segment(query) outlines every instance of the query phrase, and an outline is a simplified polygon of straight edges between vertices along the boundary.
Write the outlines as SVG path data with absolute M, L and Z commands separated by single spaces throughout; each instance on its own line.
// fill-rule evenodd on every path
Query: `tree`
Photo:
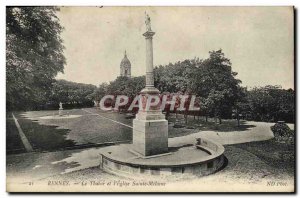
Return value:
M 63 29 L 59 22 L 56 13 L 59 9 L 55 7 L 7 7 L 6 14 L 6 61 L 7 110 L 18 109 L 29 109 L 38 108 L 40 105 L 45 103 L 48 99 L 53 81 L 58 72 L 63 72 L 65 61 L 63 54 L 64 47 L 60 35 Z
M 183 61 L 179 61 L 174 64 L 170 63 L 168 65 L 164 66 L 160 65 L 160 66 L 154 68 L 154 81 L 155 87 L 157 87 L 160 91 L 174 93 L 181 92 L 185 93 L 185 92 L 189 91 L 189 86 L 188 88 L 190 76 L 193 71 L 195 68 L 195 61 L 193 60 L 188 60 L 188 59 Z
M 271 122 L 269 121 L 275 122 L 273 121 L 283 120 L 287 122 L 295 122 L 294 102 L 295 104 L 295 91 L 291 89 L 285 90 L 278 86 L 273 86 L 269 85 L 264 87 L 256 87 L 251 90 L 247 91 L 247 101 L 251 114 L 252 119 L 259 121 L 264 121 Z
M 214 115 L 216 122 L 218 117 L 220 124 L 222 117 L 230 117 L 232 109 L 239 96 L 239 90 L 240 92 L 239 84 L 242 82 L 234 77 L 238 74 L 236 72 L 232 72 L 230 59 L 226 58 L 222 50 L 209 52 L 209 58 L 202 61 L 197 61 L 197 69 L 193 70 L 189 83 L 191 91 L 201 97 L 202 104 L 205 108 L 207 114 Z
M 208 59 L 203 60 L 196 58 L 189 60 L 179 61 L 173 64 L 171 63 L 165 66 L 159 66 L 154 69 L 154 76 L 155 86 L 161 91 L 175 93 L 181 92 L 187 95 L 195 94 L 199 100 L 197 103 L 201 105 L 198 114 L 199 116 L 202 111 L 206 117 L 206 121 L 208 115 L 212 115 L 219 119 L 220 123 L 222 117 L 230 117 L 232 109 L 239 97 L 240 88 L 239 84 L 242 82 L 234 77 L 238 74 L 236 72 L 232 72 L 230 59 L 226 58 L 222 50 L 209 52 L 210 55 Z M 190 112 L 185 111 L 183 115 L 187 116 Z M 195 112 L 193 112 L 194 116 Z
M 124 76 L 120 76 L 115 80 L 110 82 L 108 86 L 107 85 L 107 90 L 106 94 L 113 95 L 115 96 L 115 98 L 119 95 L 124 95 L 128 97 L 129 99 L 128 104 L 122 107 L 122 109 L 127 109 L 130 105 L 130 104 L 133 100 L 145 86 L 145 76 L 134 77 L 130 78 Z
M 57 80 L 57 81 L 53 83 L 52 88 L 51 94 L 49 98 L 50 103 L 55 106 L 57 106 L 59 102 L 63 102 L 65 106 L 74 107 L 81 107 L 92 106 L 93 104 L 95 91 L 97 88 L 95 85 L 79 83 L 72 82 L 64 80 Z
M 99 103 L 101 99 L 101 98 L 105 96 L 107 92 L 108 85 L 107 83 L 103 83 L 99 85 L 99 88 L 98 86 L 96 90 L 95 88 L 94 94 L 94 98 L 97 103 Z
M 246 114 L 249 107 L 246 99 L 247 89 L 246 87 L 239 87 L 238 95 L 234 105 L 234 115 L 237 120 L 238 126 L 239 128 L 240 124 L 240 114 L 244 115 L 242 113 Z
M 115 80 L 110 82 L 108 86 L 107 87 L 107 94 L 116 95 L 114 96 L 121 95 L 125 95 L 129 97 L 135 97 L 145 86 L 145 77 L 143 76 L 136 77 L 130 78 L 124 76 L 120 76 Z

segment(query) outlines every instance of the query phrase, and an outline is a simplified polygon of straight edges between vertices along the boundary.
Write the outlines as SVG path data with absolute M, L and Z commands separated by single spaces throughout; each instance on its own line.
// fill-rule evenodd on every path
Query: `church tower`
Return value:
M 131 64 L 128 58 L 127 57 L 126 50 L 124 56 L 124 57 L 121 62 L 120 65 L 120 76 L 125 76 L 129 78 L 131 77 Z

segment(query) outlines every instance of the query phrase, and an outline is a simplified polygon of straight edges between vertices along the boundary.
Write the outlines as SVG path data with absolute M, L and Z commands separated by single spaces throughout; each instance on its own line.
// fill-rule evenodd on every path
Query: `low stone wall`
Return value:
M 177 165 L 162 166 L 158 165 L 152 166 L 133 164 L 114 160 L 111 158 L 101 154 L 100 159 L 100 168 L 105 171 L 118 175 L 129 177 L 146 177 L 150 176 L 171 177 L 178 177 L 203 176 L 211 174 L 215 172 L 221 168 L 224 164 L 224 148 L 222 145 L 216 144 L 208 140 L 202 139 L 198 139 L 194 149 L 200 149 L 210 153 L 209 157 L 199 158 L 197 163 L 190 164 L 186 164 L 182 162 Z
M 224 162 L 224 155 L 220 156 L 210 161 L 193 165 L 186 165 L 175 167 L 177 166 L 167 168 L 165 167 L 135 167 L 125 164 L 119 162 L 115 162 L 108 158 L 102 155 L 102 159 L 100 163 L 103 170 L 111 173 L 127 177 L 150 176 L 182 176 L 182 177 L 194 175 L 197 176 L 203 176 L 211 174 L 215 172 L 223 166 Z
M 211 141 L 203 138 L 197 138 L 196 141 L 196 147 L 200 147 L 199 146 L 205 149 L 207 149 L 207 151 L 213 151 L 214 156 L 215 155 L 218 155 L 224 153 L 225 150 L 223 146 L 222 145 Z

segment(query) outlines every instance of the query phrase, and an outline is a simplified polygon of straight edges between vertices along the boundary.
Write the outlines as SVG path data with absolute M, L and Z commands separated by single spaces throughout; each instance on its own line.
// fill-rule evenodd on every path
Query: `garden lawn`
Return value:
M 294 156 L 295 158 L 295 146 L 291 144 L 281 143 L 275 141 L 275 139 L 271 139 L 271 140 L 255 142 L 252 142 L 241 144 L 234 145 L 238 148 L 240 148 L 249 152 L 255 155 L 263 161 L 270 166 L 280 170 L 290 175 L 294 175 L 295 161 Z
M 25 148 L 21 140 L 17 127 L 16 127 L 14 119 L 12 118 L 10 113 L 9 112 L 6 118 L 6 153 L 9 154 L 14 154 L 19 153 L 26 152 Z
M 66 140 L 65 136 L 66 136 L 69 131 L 68 129 L 59 129 L 58 130 L 56 126 L 51 126 L 41 125 L 35 121 L 20 116 L 21 113 L 14 113 L 22 129 L 28 140 L 32 146 L 35 150 L 46 151 L 52 151 L 74 146 L 74 141 L 70 140 Z

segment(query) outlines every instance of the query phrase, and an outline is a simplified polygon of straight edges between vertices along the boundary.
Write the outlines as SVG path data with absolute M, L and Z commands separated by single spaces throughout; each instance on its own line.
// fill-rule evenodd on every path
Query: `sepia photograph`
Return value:
M 295 193 L 296 185 L 295 90 L 295 8 L 291 6 L 139 6 L 24 6 L 5 6 L 5 37 L 6 135 L 6 191 L 10 193 L 19 192 L 64 192 L 80 193 L 84 192 L 107 193 L 168 193 L 185 192 L 208 193 Z

